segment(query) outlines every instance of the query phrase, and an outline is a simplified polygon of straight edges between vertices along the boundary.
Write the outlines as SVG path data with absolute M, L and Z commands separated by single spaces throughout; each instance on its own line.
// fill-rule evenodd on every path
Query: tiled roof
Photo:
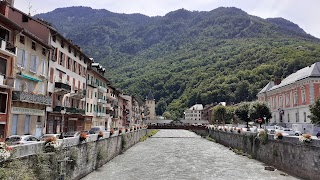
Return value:
M 203 110 L 203 105 L 201 104 L 197 104 L 193 105 L 190 109 L 189 107 L 189 110 Z
M 154 100 L 154 97 L 152 93 L 151 94 L 151 90 L 146 98 L 146 100 Z
M 320 77 L 320 62 L 316 62 L 310 66 L 304 67 L 306 68 L 301 69 L 294 73 L 290 75 L 286 78 L 278 85 L 274 86 L 267 91 L 269 91 L 274 90 L 279 88 L 293 83 L 306 78 L 311 77 Z

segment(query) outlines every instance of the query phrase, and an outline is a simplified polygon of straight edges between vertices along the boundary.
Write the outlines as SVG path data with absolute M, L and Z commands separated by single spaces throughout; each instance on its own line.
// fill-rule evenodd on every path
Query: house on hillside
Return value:
M 313 104 L 316 99 L 320 97 L 320 61 L 297 71 L 290 75 L 281 81 L 270 82 L 257 94 L 258 100 L 266 103 L 269 107 L 272 113 L 272 119 L 269 121 L 273 124 L 278 124 L 282 126 L 289 127 L 294 129 L 299 130 L 304 133 L 315 133 L 318 128 L 313 125 L 308 117 L 310 113 L 309 105 Z

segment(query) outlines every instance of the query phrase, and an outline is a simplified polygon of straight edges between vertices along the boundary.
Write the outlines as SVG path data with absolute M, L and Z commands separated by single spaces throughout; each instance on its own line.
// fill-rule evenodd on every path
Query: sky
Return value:
M 95 9 L 106 9 L 113 12 L 130 14 L 135 13 L 139 13 L 150 16 L 155 16 L 159 15 L 162 16 L 171 11 L 183 8 L 192 11 L 209 11 L 222 6 L 225 7 L 237 7 L 247 12 L 248 14 L 258 16 L 263 18 L 282 17 L 298 25 L 308 33 L 320 39 L 320 15 L 319 10 L 320 4 L 320 0 L 14 0 L 14 7 L 26 13 L 31 13 L 31 15 L 53 11 L 54 9 L 62 7 L 79 6 L 84 6 L 91 7 Z

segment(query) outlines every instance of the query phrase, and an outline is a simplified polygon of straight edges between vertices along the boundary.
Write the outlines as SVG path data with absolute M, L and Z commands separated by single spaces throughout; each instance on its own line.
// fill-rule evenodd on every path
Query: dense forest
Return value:
M 144 98 L 151 89 L 157 102 L 157 114 L 161 115 L 165 110 L 175 117 L 182 116 L 182 111 L 196 103 L 209 104 L 224 101 L 228 103 L 237 103 L 243 101 L 255 100 L 257 92 L 270 81 L 277 79 L 282 79 L 301 68 L 320 60 L 320 40 L 306 33 L 297 25 L 282 18 L 274 18 L 264 19 L 249 15 L 245 12 L 236 8 L 218 8 L 208 12 L 190 11 L 183 9 L 170 12 L 164 16 L 149 17 L 141 14 L 119 14 L 104 10 L 97 10 L 86 7 L 71 7 L 67 8 L 60 8 L 48 13 L 35 16 L 51 23 L 54 27 L 66 37 L 71 39 L 82 47 L 83 51 L 107 68 L 107 78 L 111 80 L 115 86 L 128 93 Z

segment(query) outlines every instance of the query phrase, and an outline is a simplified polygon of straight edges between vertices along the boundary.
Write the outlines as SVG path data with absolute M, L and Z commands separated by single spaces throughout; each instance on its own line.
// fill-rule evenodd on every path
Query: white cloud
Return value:
M 303 1 L 299 0 L 195 0 L 120 0 L 15 0 L 15 7 L 27 13 L 30 11 L 28 9 L 30 1 L 31 7 L 31 14 L 48 12 L 60 7 L 79 6 L 88 6 L 97 9 L 106 9 L 113 12 L 124 13 L 130 14 L 131 13 L 139 13 L 151 16 L 164 15 L 168 12 L 182 8 L 189 10 L 209 11 L 221 6 L 232 7 L 237 7 L 249 13 L 263 18 L 274 17 L 282 17 L 296 23 L 308 33 L 320 38 L 320 24 L 317 22 L 320 18 L 320 13 L 317 13 L 320 6 L 320 1 L 316 0 Z

